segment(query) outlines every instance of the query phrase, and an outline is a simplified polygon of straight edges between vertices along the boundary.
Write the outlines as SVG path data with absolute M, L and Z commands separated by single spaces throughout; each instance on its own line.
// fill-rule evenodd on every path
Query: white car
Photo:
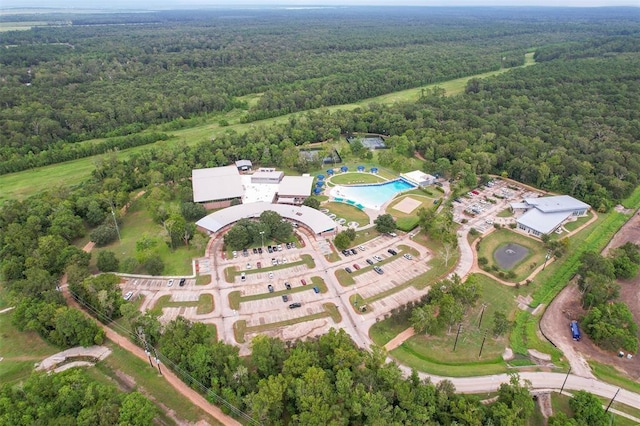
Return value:
M 247 263 L 246 268 L 248 270 L 252 269 L 252 265 L 249 263 Z
M 273 272 L 269 272 L 268 275 L 269 279 L 273 279 L 274 275 Z
M 246 275 L 243 271 L 243 273 L 241 273 L 241 280 L 242 282 L 246 281 Z
M 412 256 L 409 254 L 407 253 L 402 256 L 408 260 L 412 260 Z
M 174 283 L 174 279 L 170 279 L 167 284 L 168 287 L 172 287 L 173 283 Z
M 362 245 L 361 245 L 358 247 L 360 251 L 365 251 L 365 247 Z
M 125 300 L 127 301 L 131 299 L 133 295 L 133 291 L 130 291 L 125 294 L 124 299 Z

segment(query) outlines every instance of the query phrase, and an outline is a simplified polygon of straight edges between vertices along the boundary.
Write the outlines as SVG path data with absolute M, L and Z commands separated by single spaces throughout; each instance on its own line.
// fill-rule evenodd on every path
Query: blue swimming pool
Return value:
M 384 204 L 390 200 L 397 194 L 404 191 L 415 188 L 414 185 L 403 179 L 398 179 L 380 184 L 358 185 L 352 185 L 346 186 L 338 185 L 332 188 L 331 195 L 336 198 L 336 201 L 340 201 L 352 204 L 358 203 L 365 207 L 379 210 Z

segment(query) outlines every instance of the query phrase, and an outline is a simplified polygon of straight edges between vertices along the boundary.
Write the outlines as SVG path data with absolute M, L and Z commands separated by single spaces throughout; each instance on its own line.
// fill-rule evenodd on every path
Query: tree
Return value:
M 104 246 L 114 241 L 118 238 L 118 234 L 116 228 L 110 225 L 101 225 L 94 229 L 90 234 L 90 240 L 96 243 L 97 246 Z
M 388 233 L 393 232 L 396 228 L 396 224 L 394 218 L 389 214 L 384 214 L 378 216 L 374 221 L 376 226 L 376 230 L 382 233 Z
M 317 197 L 309 196 L 311 197 L 307 197 L 303 202 L 302 205 L 313 208 L 317 210 L 320 208 L 320 202 Z
M 410 319 L 410 323 L 414 328 L 416 332 L 421 333 L 435 334 L 441 329 L 437 314 L 437 307 L 427 303 L 426 305 L 419 307 L 413 309 Z
M 521 384 L 518 373 L 510 373 L 510 378 L 509 383 L 502 383 L 498 390 L 498 398 L 496 403 L 492 408 L 492 416 L 502 424 L 520 424 L 524 425 L 526 420 L 530 417 L 534 410 L 535 404 L 530 393 L 530 383 L 526 380 Z M 506 419 L 510 419 L 508 423 L 505 423 Z
M 155 255 L 150 257 L 145 261 L 144 266 L 148 273 L 152 275 L 161 275 L 165 267 L 164 263 L 160 257 Z
M 249 246 L 250 240 L 250 236 L 245 226 L 239 224 L 235 224 L 224 236 L 224 242 L 226 246 L 233 250 L 241 250 Z
M 154 404 L 140 393 L 136 391 L 127 394 L 123 400 L 120 411 L 119 422 L 120 425 L 143 426 L 149 425 L 154 423 L 154 419 L 157 413 L 157 410 Z
M 202 204 L 190 202 L 183 202 L 180 207 L 181 213 L 186 220 L 191 221 L 198 220 L 205 216 L 207 212 L 205 208 Z
M 492 330 L 495 337 L 501 336 L 508 332 L 511 327 L 511 323 L 508 319 L 504 311 L 495 311 L 493 315 L 493 326 Z
M 631 312 L 626 304 L 619 302 L 602 305 L 592 308 L 583 320 L 583 328 L 595 342 L 599 346 L 607 350 L 616 351 L 622 348 L 629 352 L 636 353 L 638 345 L 637 330 L 637 325 L 634 321 Z
M 600 400 L 594 395 L 588 392 L 581 390 L 574 392 L 573 396 L 569 402 L 569 405 L 574 413 L 574 419 L 579 425 L 600 426 L 605 426 L 609 424 L 609 420 Z
M 347 249 L 351 244 L 351 240 L 347 234 L 343 231 L 339 233 L 338 233 L 334 239 L 334 244 L 337 249 L 342 250 Z
M 96 265 L 99 270 L 103 272 L 110 272 L 117 271 L 119 266 L 119 261 L 114 252 L 109 250 L 105 250 L 98 253 L 97 258 Z
M 257 335 L 252 341 L 252 349 L 251 360 L 257 371 L 260 377 L 268 377 L 276 374 L 281 371 L 284 360 L 286 358 L 284 344 L 282 340 L 263 335 Z

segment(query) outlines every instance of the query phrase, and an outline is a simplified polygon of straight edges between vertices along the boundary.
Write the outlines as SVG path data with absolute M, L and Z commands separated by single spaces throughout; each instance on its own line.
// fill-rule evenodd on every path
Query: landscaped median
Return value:
M 152 309 L 161 311 L 165 308 L 178 307 L 197 307 L 196 314 L 199 315 L 207 314 L 213 312 L 214 308 L 214 299 L 212 294 L 208 293 L 200 294 L 198 301 L 171 301 L 171 295 L 165 295 L 159 298 Z
M 273 323 L 262 324 L 257 326 L 246 326 L 246 320 L 240 320 L 234 323 L 234 334 L 235 338 L 238 343 L 245 343 L 245 335 L 248 333 L 258 333 L 278 328 L 292 325 L 327 317 L 331 317 L 335 324 L 342 322 L 342 317 L 337 308 L 333 303 L 323 303 L 324 311 L 309 315 Z
M 299 261 L 291 262 L 284 264 L 270 265 L 260 268 L 255 267 L 251 269 L 241 271 L 232 266 L 225 268 L 224 273 L 226 282 L 231 283 L 235 283 L 235 278 L 243 272 L 247 275 L 278 270 L 284 269 L 305 264 L 310 269 L 316 268 L 315 262 L 311 256 L 304 253 Z
M 254 294 L 253 295 L 243 296 L 241 291 L 234 291 L 229 294 L 229 304 L 232 309 L 238 310 L 243 302 L 267 299 L 272 298 L 281 297 L 282 295 L 302 292 L 305 291 L 313 291 L 313 287 L 317 286 L 320 290 L 320 293 L 327 293 L 327 288 L 325 282 L 321 277 L 315 276 L 311 278 L 311 283 L 305 286 L 297 284 L 290 289 L 278 290 L 278 291 Z

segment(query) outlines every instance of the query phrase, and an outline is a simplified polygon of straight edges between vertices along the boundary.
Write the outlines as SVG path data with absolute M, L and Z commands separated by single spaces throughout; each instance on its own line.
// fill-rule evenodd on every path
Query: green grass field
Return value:
M 408 195 L 403 194 L 392 201 L 386 209 L 386 213 L 390 214 L 395 218 L 398 229 L 408 232 L 417 226 L 419 222 L 419 218 L 417 213 L 420 208 L 432 208 L 434 205 L 434 201 L 439 199 L 427 196 L 424 193 L 420 194 L 413 193 Z M 394 208 L 405 198 L 410 198 L 422 203 L 409 213 L 408 214 Z
M 337 218 L 342 218 L 346 219 L 346 225 L 350 222 L 357 222 L 360 226 L 364 226 L 369 224 L 369 216 L 364 212 L 356 207 L 348 204 L 335 202 L 329 202 L 322 205 L 322 207 L 328 209 L 331 213 L 336 214 Z
M 183 302 L 171 301 L 171 295 L 167 295 L 160 297 L 154 306 L 153 310 L 161 311 L 162 309 L 172 307 L 197 307 L 197 315 L 201 315 L 209 313 L 214 310 L 214 302 L 213 295 L 207 293 L 199 295 L 199 301 L 189 301 Z
M 87 178 L 94 168 L 95 156 L 77 160 L 0 176 L 0 187 L 4 188 L 0 195 L 0 202 L 10 199 L 22 199 L 36 193 L 51 189 L 52 183 L 67 186 L 76 184 Z M 167 131 L 172 140 L 166 141 L 160 141 L 153 144 L 122 150 L 117 153 L 118 158 L 128 158 L 131 154 L 145 149 L 151 146 L 192 145 L 211 138 L 222 132 L 231 131 L 242 133 L 255 126 L 286 122 L 293 117 L 298 117 L 307 112 L 294 113 L 250 123 L 239 123 L 241 115 L 236 109 L 226 114 L 211 115 L 205 124 L 175 131 Z M 362 100 L 356 103 L 333 106 L 324 109 L 332 111 L 343 109 L 350 110 L 367 105 L 371 103 L 392 104 L 396 102 L 417 100 L 421 94 L 423 89 L 438 87 L 445 89 L 447 95 L 454 95 L 462 92 L 470 78 L 485 78 L 508 71 L 508 69 L 496 71 L 465 77 L 422 87 L 396 92 L 381 96 Z M 534 64 L 533 59 L 533 53 L 527 53 L 525 57 L 525 66 Z M 226 126 L 220 126 L 220 120 L 225 120 L 232 125 Z M 256 102 L 259 95 L 246 95 Z M 159 130 L 152 126 L 147 132 Z
M 538 266 L 544 262 L 546 251 L 541 242 L 528 237 L 505 228 L 494 231 L 486 236 L 478 244 L 478 258 L 483 257 L 489 260 L 488 267 L 494 265 L 498 266 L 495 256 L 496 250 L 505 244 L 511 243 L 515 243 L 527 248 L 529 250 L 528 254 L 511 269 L 517 275 L 512 279 L 500 277 L 508 281 L 517 282 L 521 281 L 527 277 Z M 490 273 L 494 274 L 496 272 L 487 269 Z M 498 269 L 502 271 L 507 271 L 500 268 Z
M 391 352 L 400 360 L 424 371 L 436 374 L 443 374 L 430 369 L 435 368 L 442 372 L 448 367 L 459 369 L 467 374 L 471 371 L 476 371 L 474 375 L 488 374 L 483 368 L 488 368 L 503 372 L 506 368 L 506 363 L 502 360 L 501 355 L 508 344 L 508 337 L 494 338 L 491 332 L 493 314 L 497 311 L 502 311 L 512 316 L 516 309 L 515 297 L 517 293 L 516 289 L 505 286 L 481 274 L 474 274 L 481 296 L 475 306 L 469 309 L 464 317 L 455 353 L 453 349 L 457 330 L 456 326 L 452 327 L 451 332 L 436 336 L 417 335 L 410 338 L 400 347 Z M 393 336 L 392 333 L 401 328 L 399 324 L 386 320 L 376 324 L 374 335 L 378 344 L 387 344 L 383 340 Z M 487 332 L 481 360 L 478 357 L 485 333 Z M 407 322 L 403 329 L 409 326 Z M 446 353 L 446 357 L 441 356 Z
M 367 184 L 384 182 L 387 180 L 379 175 L 369 173 L 355 172 L 348 172 L 335 175 L 328 179 L 332 183 L 338 185 Z
M 191 275 L 193 271 L 192 264 L 192 258 L 204 256 L 204 247 L 199 249 L 190 244 L 188 248 L 182 245 L 173 250 L 165 243 L 164 230 L 161 225 L 154 223 L 150 214 L 143 207 L 142 200 L 137 200 L 131 207 L 123 219 L 120 229 L 121 241 L 116 241 L 106 246 L 94 248 L 92 258 L 94 262 L 97 257 L 97 253 L 103 250 L 109 250 L 114 252 L 121 262 L 127 258 L 136 256 L 136 242 L 144 235 L 160 239 L 155 249 L 157 253 L 162 259 L 165 265 L 163 275 Z M 143 267 L 139 266 L 138 272 L 142 271 Z

